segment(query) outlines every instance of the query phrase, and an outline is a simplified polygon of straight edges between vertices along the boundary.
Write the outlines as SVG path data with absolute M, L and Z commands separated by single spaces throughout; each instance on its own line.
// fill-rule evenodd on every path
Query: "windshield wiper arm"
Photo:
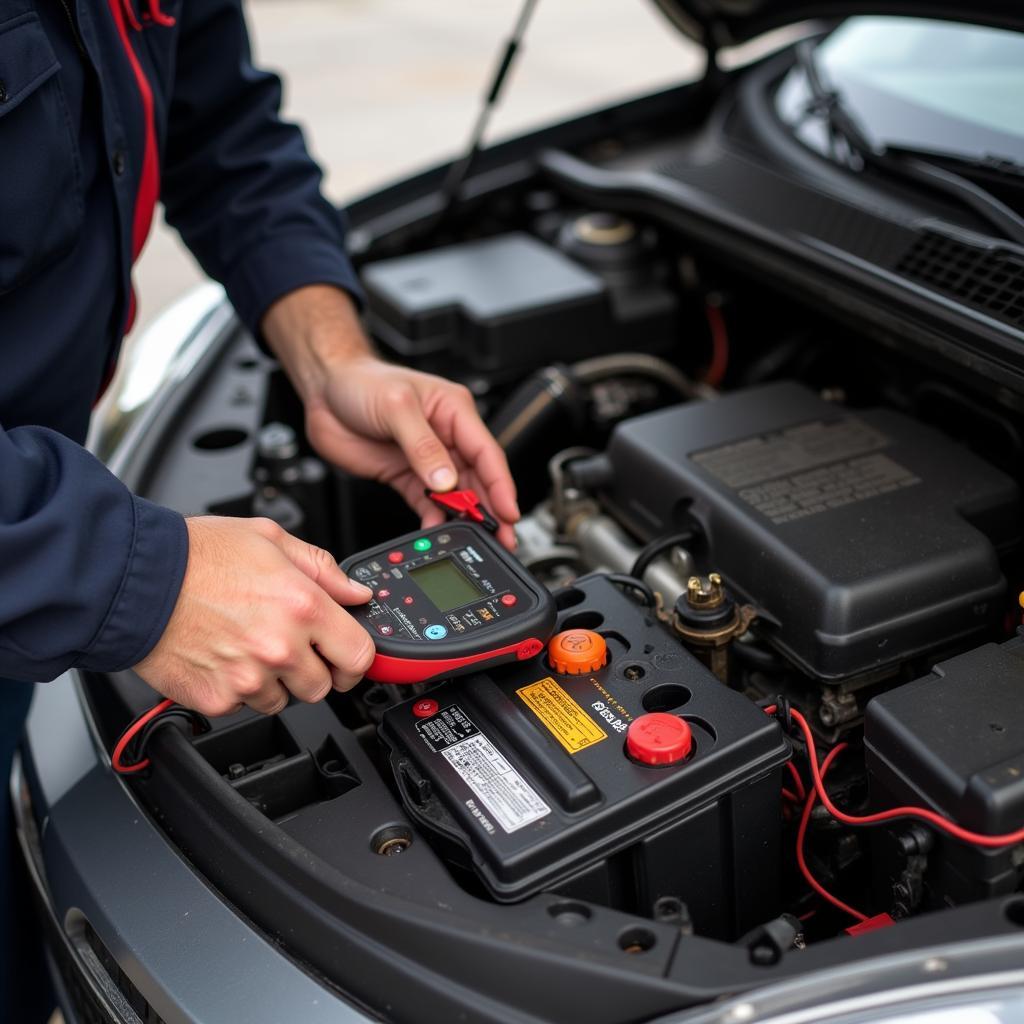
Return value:
M 831 140 L 837 137 L 842 140 L 849 152 L 863 166 L 873 166 L 880 170 L 930 187 L 956 199 L 971 209 L 1011 241 L 1024 246 L 1024 218 L 987 190 L 969 179 L 921 158 L 875 145 L 862 130 L 844 102 L 841 93 L 824 81 L 817 60 L 814 40 L 806 40 L 795 47 L 797 63 L 804 74 L 812 99 L 811 112 L 818 113 L 825 119 L 830 135 L 830 147 L 833 155 L 837 156 Z M 851 170 L 859 170 L 856 164 L 846 161 Z
M 1024 183 L 1024 164 L 1011 158 L 992 154 L 978 157 L 936 149 L 893 145 L 888 145 L 887 152 L 893 156 L 904 156 L 923 160 L 945 166 L 954 171 L 962 170 L 965 175 L 975 172 L 985 172 L 989 174 L 997 174 L 1010 180 L 1012 184 L 1019 186 Z

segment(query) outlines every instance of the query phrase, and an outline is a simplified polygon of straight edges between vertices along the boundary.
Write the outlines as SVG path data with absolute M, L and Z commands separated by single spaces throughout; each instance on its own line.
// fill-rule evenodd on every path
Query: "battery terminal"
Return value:
M 676 602 L 671 621 L 674 630 L 722 682 L 728 682 L 729 670 L 729 646 L 733 640 L 744 634 L 757 616 L 754 606 L 738 604 L 727 591 L 720 573 L 712 572 L 705 576 L 694 575 L 688 579 L 686 591 Z

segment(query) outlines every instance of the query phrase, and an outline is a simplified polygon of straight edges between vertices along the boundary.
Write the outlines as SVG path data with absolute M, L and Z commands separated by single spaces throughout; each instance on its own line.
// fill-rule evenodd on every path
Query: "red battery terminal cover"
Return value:
M 427 497 L 446 513 L 447 518 L 467 520 L 479 523 L 492 533 L 497 531 L 498 523 L 482 504 L 478 495 L 471 489 L 444 492 L 426 491 Z

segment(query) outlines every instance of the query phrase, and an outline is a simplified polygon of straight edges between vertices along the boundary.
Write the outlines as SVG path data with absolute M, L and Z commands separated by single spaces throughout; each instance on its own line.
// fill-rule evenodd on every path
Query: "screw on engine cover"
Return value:
M 654 919 L 660 923 L 677 926 L 684 934 L 693 934 L 693 927 L 688 908 L 685 902 L 674 896 L 663 896 L 655 901 L 653 910 Z
M 407 827 L 400 825 L 395 825 L 384 827 L 377 831 L 371 840 L 370 846 L 375 853 L 381 856 L 390 857 L 404 853 L 412 844 L 412 833 Z

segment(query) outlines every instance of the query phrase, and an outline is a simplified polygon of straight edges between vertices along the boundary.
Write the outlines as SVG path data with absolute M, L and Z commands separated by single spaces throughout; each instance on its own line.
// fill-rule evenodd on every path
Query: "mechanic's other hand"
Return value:
M 504 453 L 481 419 L 469 389 L 440 377 L 385 363 L 371 352 L 353 303 L 343 291 L 325 286 L 311 286 L 295 290 L 276 302 L 264 317 L 262 329 L 270 345 L 279 356 L 305 405 L 307 437 L 324 458 L 354 474 L 379 480 L 395 488 L 428 526 L 442 522 L 445 516 L 425 497 L 424 488 L 445 492 L 458 486 L 475 489 L 499 523 L 499 539 L 509 548 L 516 546 L 513 525 L 519 518 L 515 488 Z
M 291 695 L 306 702 L 320 701 L 333 689 L 345 691 L 356 684 L 370 666 L 375 653 L 371 636 L 340 606 L 366 603 L 372 595 L 370 589 L 345 577 L 329 553 L 293 537 L 270 520 L 206 516 L 186 519 L 190 543 L 187 569 L 177 603 L 163 636 L 148 656 L 134 670 L 159 693 L 210 717 L 231 713 L 244 704 L 267 715 L 281 712 Z

